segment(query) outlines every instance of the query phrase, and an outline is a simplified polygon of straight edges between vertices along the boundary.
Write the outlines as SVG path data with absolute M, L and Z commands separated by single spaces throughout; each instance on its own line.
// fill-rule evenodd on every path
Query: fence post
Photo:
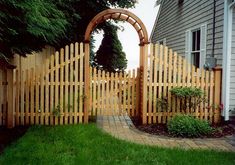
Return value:
M 13 128 L 14 126 L 14 108 L 15 104 L 14 99 L 14 91 L 13 74 L 13 69 L 7 69 L 7 83 L 8 81 L 7 90 L 7 117 L 6 124 L 7 128 Z
M 221 116 L 220 110 L 221 100 L 221 86 L 222 80 L 221 82 L 222 72 L 222 68 L 220 67 L 216 67 L 212 70 L 214 70 L 214 84 L 215 82 L 214 87 L 214 105 L 216 106 L 214 114 L 214 123 L 216 123 L 220 122 Z
M 142 44 L 144 45 L 140 45 L 140 110 L 142 118 L 142 124 L 146 124 L 147 122 L 147 73 L 148 65 L 147 67 L 148 49 L 148 44 Z

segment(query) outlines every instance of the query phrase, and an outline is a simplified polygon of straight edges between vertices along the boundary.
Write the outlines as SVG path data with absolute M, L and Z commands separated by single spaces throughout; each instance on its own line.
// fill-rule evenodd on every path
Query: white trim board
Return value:
M 232 33 L 232 19 L 235 3 L 230 1 L 231 0 L 225 0 L 224 3 L 224 20 L 223 39 L 223 61 L 222 68 L 223 66 L 222 87 L 222 102 L 224 106 L 223 109 L 222 114 L 224 117 L 225 121 L 229 120 L 229 108 L 230 102 L 229 98 L 230 94 L 230 77 L 231 59 L 231 51 Z

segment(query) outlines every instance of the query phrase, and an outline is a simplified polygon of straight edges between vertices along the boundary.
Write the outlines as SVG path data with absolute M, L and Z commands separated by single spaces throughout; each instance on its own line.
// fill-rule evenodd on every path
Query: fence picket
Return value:
M 69 45 L 65 46 L 65 91 L 64 95 L 65 99 L 64 104 L 65 113 L 64 118 L 64 123 L 67 124 L 68 124 L 68 107 L 69 109 L 68 105 L 69 107 L 68 97 L 69 81 L 69 46 L 67 46 Z
M 83 73 L 84 71 L 83 66 L 84 56 L 83 51 L 84 53 L 83 45 L 84 44 L 80 43 L 80 62 L 79 60 L 80 64 L 80 72 L 79 76 L 80 74 L 79 83 L 79 123 L 82 123 L 83 121 L 83 105 L 84 95 L 83 91 L 84 79 Z
M 60 102 L 59 100 L 60 108 L 60 116 L 59 121 L 60 125 L 63 125 L 64 123 L 64 111 L 65 113 L 64 104 L 64 82 L 65 84 L 64 77 L 64 49 L 61 49 L 60 52 L 60 67 L 59 65 L 60 69 Z
M 78 94 L 79 90 L 78 92 L 79 83 L 78 78 L 79 68 L 78 61 L 79 57 L 78 53 L 79 55 L 79 45 L 76 41 L 75 46 L 75 68 L 74 77 L 75 75 L 74 80 L 74 93 L 75 91 L 74 98 L 74 124 L 77 124 L 78 122 L 78 105 L 79 107 L 78 103 L 79 95 L 78 97 L 79 93 Z
M 45 113 L 44 104 L 44 99 L 45 101 L 44 96 L 44 71 L 42 68 L 40 76 L 40 124 L 44 124 Z
M 49 118 L 50 114 L 48 113 L 50 113 L 49 108 L 49 59 L 47 59 L 45 65 L 45 78 L 46 82 L 45 87 L 45 124 L 48 125 L 49 125 Z M 35 75 L 35 72 L 34 73 Z

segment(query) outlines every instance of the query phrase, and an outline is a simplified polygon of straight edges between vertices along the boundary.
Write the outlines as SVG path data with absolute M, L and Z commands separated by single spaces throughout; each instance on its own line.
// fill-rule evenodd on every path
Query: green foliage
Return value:
M 103 10 L 113 7 L 130 8 L 134 6 L 137 0 L 109 0 L 105 1 L 101 0 L 97 0 L 93 1 L 89 0 L 40 0 L 1 0 L 0 3 L 0 57 L 12 58 L 14 53 L 17 53 L 23 56 L 28 53 L 29 54 L 33 51 L 40 51 L 45 45 L 49 45 L 60 48 L 72 42 L 83 42 L 85 31 L 88 24 L 94 16 Z M 102 30 L 102 25 L 97 28 Z M 90 45 L 94 45 L 92 41 Z
M 33 51 L 38 51 L 42 49 L 46 44 L 51 45 L 55 44 L 58 40 L 62 39 L 65 33 L 68 23 L 63 12 L 59 10 L 52 0 L 24 0 L 20 1 L 14 0 L 2 0 L 0 3 L 1 8 L 0 13 L 0 55 L 9 58 L 13 57 L 13 53 L 17 53 L 23 56 L 27 53 L 31 53 Z
M 98 67 L 105 70 L 110 72 L 114 72 L 119 71 L 117 72 L 123 71 L 125 70 L 127 66 L 127 62 L 126 55 L 123 51 L 122 49 L 123 49 L 121 44 L 118 38 L 117 33 L 117 27 L 114 26 L 107 23 L 104 29 L 104 37 L 100 46 L 97 52 L 96 51 L 95 62 L 97 63 Z
M 202 97 L 204 93 L 203 92 L 200 88 L 186 87 L 174 87 L 176 88 L 172 88 L 170 91 L 172 94 L 180 98 L 184 98 L 197 97 Z
M 176 87 L 174 88 L 173 88 L 169 91 L 172 93 L 173 97 L 180 99 L 181 104 L 181 108 L 185 113 L 187 108 L 188 109 L 189 109 L 191 113 L 193 109 L 195 112 L 196 108 L 201 104 L 199 103 L 206 103 L 207 101 L 205 97 L 204 93 L 200 88 L 186 87 Z
M 198 137 L 212 133 L 213 129 L 210 126 L 208 122 L 203 120 L 197 119 L 189 115 L 176 115 L 168 122 L 167 126 L 169 133 L 170 133 L 175 136 L 188 137 Z

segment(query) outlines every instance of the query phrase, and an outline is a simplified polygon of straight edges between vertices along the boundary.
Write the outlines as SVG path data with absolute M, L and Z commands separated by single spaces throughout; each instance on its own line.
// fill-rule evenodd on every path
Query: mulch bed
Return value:
M 139 120 L 135 118 L 131 118 L 133 123 L 138 130 L 151 134 L 155 135 L 159 135 L 171 137 L 175 137 L 174 136 L 168 133 L 167 129 L 167 125 L 165 124 L 154 124 L 142 125 L 140 121 L 141 120 Z M 219 138 L 227 136 L 234 135 L 235 133 L 235 129 L 229 125 L 231 124 L 229 123 L 222 123 L 218 125 L 212 125 L 212 126 L 215 130 L 212 134 L 201 137 L 203 138 Z
M 24 135 L 27 131 L 27 129 L 30 127 L 23 126 L 25 127 L 21 126 L 16 127 L 11 129 L 8 129 L 4 127 L 0 127 L 0 155 L 3 152 L 4 148 Z

